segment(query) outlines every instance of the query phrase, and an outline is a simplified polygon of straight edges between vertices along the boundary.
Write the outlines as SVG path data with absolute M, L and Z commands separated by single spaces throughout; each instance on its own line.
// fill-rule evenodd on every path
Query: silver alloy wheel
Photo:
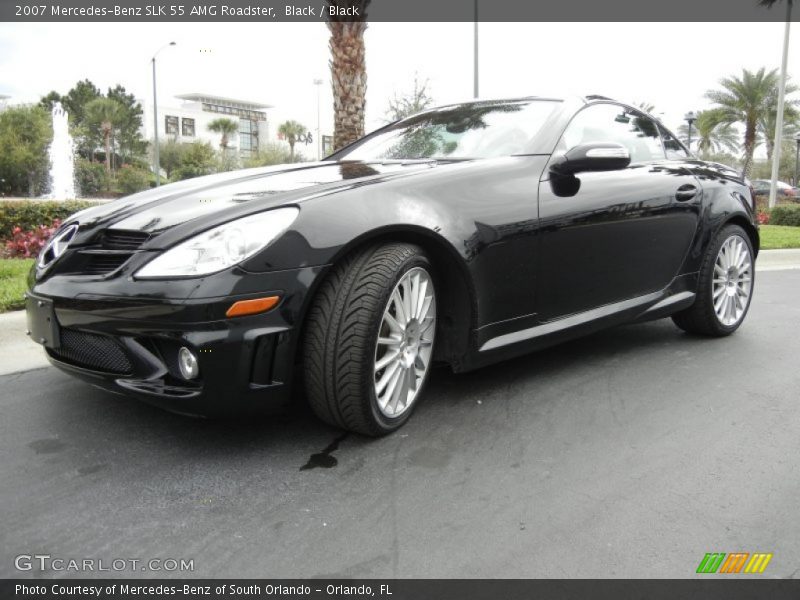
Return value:
M 752 259 L 749 247 L 744 239 L 738 235 L 732 235 L 722 244 L 715 262 L 712 286 L 712 297 L 714 308 L 717 318 L 722 325 L 730 327 L 737 324 L 742 318 L 746 310 L 752 289 L 753 273 Z
M 388 417 L 398 417 L 409 409 L 416 397 L 430 364 L 436 327 L 436 303 L 434 286 L 431 277 L 425 269 L 416 266 L 404 274 L 393 290 L 383 314 L 376 343 L 374 367 L 374 382 L 376 399 L 381 413 Z

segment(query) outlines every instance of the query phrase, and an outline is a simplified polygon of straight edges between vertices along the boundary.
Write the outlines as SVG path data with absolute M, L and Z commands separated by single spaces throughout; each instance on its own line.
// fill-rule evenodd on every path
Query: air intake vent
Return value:
M 120 267 L 130 258 L 131 254 L 127 253 L 117 254 L 96 254 L 82 253 L 89 257 L 84 267 L 84 274 L 99 275 L 106 274 L 114 271 Z
M 152 234 L 138 231 L 109 229 L 104 232 L 101 239 L 101 245 L 103 249 L 116 250 L 136 250 L 150 238 Z
M 110 337 L 67 328 L 62 328 L 59 348 L 49 350 L 56 359 L 87 369 L 116 374 L 130 374 L 132 370 L 132 364 L 119 344 Z

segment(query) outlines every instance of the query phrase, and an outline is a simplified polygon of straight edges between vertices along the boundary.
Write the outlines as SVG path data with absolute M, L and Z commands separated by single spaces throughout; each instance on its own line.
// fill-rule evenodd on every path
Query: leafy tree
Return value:
M 47 150 L 52 138 L 52 127 L 49 113 L 39 106 L 19 106 L 8 108 L 0 114 L 0 189 L 6 194 L 36 196 L 45 191 L 49 162 Z
M 388 108 L 386 114 L 388 122 L 392 122 L 400 120 L 429 108 L 433 103 L 433 99 L 428 93 L 429 79 L 421 83 L 415 75 L 413 91 L 409 93 L 399 96 L 396 94 L 390 99 Z
M 697 153 L 704 158 L 720 153 L 727 152 L 735 154 L 739 152 L 739 134 L 734 125 L 724 120 L 724 113 L 715 108 L 710 110 L 700 111 L 696 116 L 696 120 L 692 128 L 693 139 L 697 141 Z M 678 130 L 679 137 L 688 145 L 688 124 L 682 124 Z
M 62 102 L 62 97 L 59 93 L 55 91 L 51 91 L 46 95 L 41 98 L 39 104 L 42 108 L 48 112 L 51 112 L 54 104 L 57 102 Z
M 124 119 L 124 109 L 122 105 L 115 100 L 107 98 L 97 98 L 86 104 L 85 123 L 91 132 L 99 132 L 102 136 L 105 152 L 105 163 L 107 176 L 110 177 L 111 171 L 111 140 L 114 133 L 120 126 Z
M 293 162 L 293 158 L 283 145 L 274 143 L 269 143 L 260 147 L 259 150 L 246 160 L 244 166 L 248 168 L 264 166 L 277 165 Z
M 744 150 L 743 171 L 745 175 L 749 175 L 758 138 L 759 125 L 771 111 L 776 110 L 775 101 L 777 96 L 778 78 L 777 70 L 767 71 L 763 67 L 755 73 L 743 68 L 742 77 L 734 76 L 724 78 L 719 82 L 722 89 L 708 91 L 705 96 L 717 105 L 721 121 L 732 124 L 741 122 L 744 126 Z
M 360 17 L 336 16 L 329 17 L 327 23 L 330 33 L 329 45 L 331 57 L 330 63 L 334 110 L 334 134 L 333 147 L 335 151 L 353 142 L 364 135 L 365 109 L 365 100 L 367 80 L 365 54 L 364 33 L 367 27 L 366 12 L 371 0 L 349 0 L 347 4 L 358 10 Z M 338 6 L 338 0 L 325 0 L 331 6 Z
M 106 97 L 117 101 L 122 108 L 115 138 L 120 156 L 123 162 L 131 163 L 137 158 L 145 155 L 148 145 L 141 135 L 143 124 L 143 110 L 141 105 L 132 94 L 127 93 L 125 88 L 119 84 L 109 89 Z
M 788 182 L 793 179 L 795 170 L 795 159 L 796 143 L 791 140 L 783 140 L 782 145 L 781 158 L 779 163 L 778 180 Z M 754 162 L 751 172 L 752 179 L 771 179 L 771 171 L 772 167 L 771 160 Z
M 215 158 L 215 151 L 209 143 L 200 141 L 187 144 L 186 143 L 180 166 L 174 172 L 174 180 L 181 180 L 209 174 L 213 173 Z
M 159 160 L 160 166 L 164 171 L 168 180 L 170 179 L 174 171 L 179 168 L 183 160 L 183 156 L 185 153 L 186 145 L 182 144 L 171 138 L 159 144 Z
M 53 102 L 60 101 L 69 115 L 72 136 L 75 140 L 78 154 L 86 158 L 93 158 L 97 148 L 105 143 L 102 131 L 94 124 L 87 120 L 87 106 L 93 101 L 99 98 L 106 98 L 117 101 L 122 108 L 111 142 L 124 162 L 133 163 L 143 157 L 147 149 L 147 143 L 141 136 L 143 109 L 132 94 L 128 94 L 123 86 L 119 85 L 109 89 L 105 97 L 92 82 L 87 79 L 79 82 L 63 96 L 54 90 L 40 99 L 40 105 L 50 112 Z
M 281 124 L 278 129 L 278 133 L 282 136 L 289 145 L 290 149 L 290 158 L 289 162 L 294 162 L 295 153 L 294 151 L 295 145 L 301 137 L 307 134 L 308 130 L 306 127 L 297 121 L 290 120 Z
M 234 135 L 238 130 L 238 122 L 232 119 L 226 118 L 217 118 L 209 123 L 207 127 L 209 131 L 221 134 L 220 146 L 223 151 L 227 150 L 229 142 L 229 136 Z
M 61 98 L 62 105 L 66 109 L 73 124 L 79 127 L 84 125 L 86 114 L 86 107 L 91 101 L 101 97 L 103 93 L 87 79 L 86 80 L 80 81 Z

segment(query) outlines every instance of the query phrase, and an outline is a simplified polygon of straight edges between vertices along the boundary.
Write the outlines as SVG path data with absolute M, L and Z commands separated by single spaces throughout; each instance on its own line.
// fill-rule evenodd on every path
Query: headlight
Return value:
M 199 234 L 166 251 L 148 263 L 135 274 L 135 278 L 153 278 L 199 276 L 217 272 L 244 261 L 265 247 L 288 228 L 300 212 L 296 206 L 272 210 L 238 219 Z

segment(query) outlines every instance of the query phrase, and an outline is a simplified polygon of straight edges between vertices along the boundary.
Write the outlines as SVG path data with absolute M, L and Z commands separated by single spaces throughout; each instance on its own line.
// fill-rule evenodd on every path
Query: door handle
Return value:
M 681 202 L 690 200 L 696 196 L 697 192 L 697 187 L 691 184 L 686 184 L 681 186 L 677 189 L 675 194 L 676 200 Z

